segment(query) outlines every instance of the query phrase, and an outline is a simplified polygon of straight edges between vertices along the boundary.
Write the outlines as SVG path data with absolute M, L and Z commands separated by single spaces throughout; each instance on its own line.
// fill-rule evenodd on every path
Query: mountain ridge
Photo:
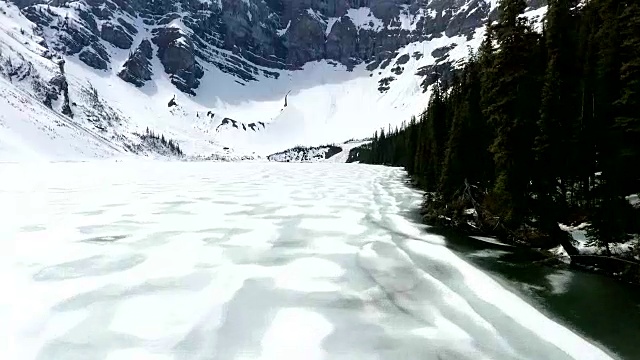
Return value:
M 428 87 L 438 77 L 445 77 L 479 44 L 483 31 L 482 25 L 495 11 L 495 1 L 479 0 L 460 1 L 456 0 L 406 1 L 402 0 L 340 1 L 312 0 L 303 2 L 248 0 L 117 1 L 103 0 L 57 1 L 46 4 L 37 0 L 20 0 L 0 3 L 6 7 L 4 35 L 0 40 L 5 59 L 11 59 L 13 66 L 36 69 L 11 85 L 20 87 L 55 112 L 113 142 L 118 151 L 129 152 L 139 140 L 134 135 L 148 127 L 173 139 L 189 154 L 198 156 L 218 152 L 224 147 L 231 147 L 241 152 L 267 155 L 298 144 L 313 146 L 367 136 L 376 128 L 406 120 L 425 106 Z M 94 93 L 102 106 L 103 114 L 94 114 L 87 93 Z M 1 72 L 6 79 L 15 71 L 4 65 Z M 18 44 L 10 44 L 12 38 L 25 38 Z M 56 115 L 52 115 L 42 122 L 52 122 Z M 289 93 L 289 109 L 283 106 Z M 532 10 L 541 4 L 533 1 Z M 173 98 L 174 106 L 166 106 Z

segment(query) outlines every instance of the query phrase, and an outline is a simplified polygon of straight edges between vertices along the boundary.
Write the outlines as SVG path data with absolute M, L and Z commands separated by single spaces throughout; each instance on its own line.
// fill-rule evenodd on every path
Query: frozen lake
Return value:
M 405 172 L 395 168 L 347 164 L 212 163 L 127 162 L 100 161 L 86 163 L 0 164 L 0 275 L 6 291 L 0 299 L 0 332 L 2 359 L 126 360 L 161 359 L 274 359 L 390 359 L 470 359 L 610 359 L 608 355 L 583 337 L 551 320 L 444 245 L 443 237 L 429 234 L 408 215 L 420 202 L 421 194 L 405 185 Z

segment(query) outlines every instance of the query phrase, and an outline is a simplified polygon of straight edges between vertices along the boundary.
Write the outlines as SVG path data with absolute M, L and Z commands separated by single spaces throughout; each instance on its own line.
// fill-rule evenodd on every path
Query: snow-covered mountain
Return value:
M 428 87 L 437 76 L 449 77 L 453 68 L 482 40 L 484 22 L 496 14 L 497 0 L 132 0 L 16 0 L 0 4 L 0 161 L 29 158 L 65 159 L 143 154 L 177 155 L 176 144 L 186 155 L 205 157 L 231 149 L 235 154 L 266 155 L 300 144 L 314 146 L 368 136 L 377 128 L 406 120 L 426 106 Z M 530 15 L 542 15 L 542 0 L 531 1 Z M 159 137 L 157 141 L 147 136 L 150 131 Z

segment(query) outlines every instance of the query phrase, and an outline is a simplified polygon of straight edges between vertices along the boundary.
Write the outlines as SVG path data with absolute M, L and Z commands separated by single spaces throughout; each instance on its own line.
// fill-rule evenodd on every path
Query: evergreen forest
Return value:
M 502 0 L 499 6 L 499 18 L 487 26 L 482 45 L 454 75 L 449 83 L 438 82 L 433 87 L 426 112 L 395 129 L 382 129 L 374 134 L 372 142 L 359 151 L 360 162 L 404 167 L 417 185 L 426 192 L 423 211 L 428 222 L 499 236 L 503 240 L 539 247 L 563 246 L 569 255 L 578 254 L 566 232 L 557 225 L 589 223 L 587 238 L 590 245 L 603 249 L 603 256 L 612 255 L 611 247 L 631 240 L 640 233 L 640 211 L 629 201 L 631 195 L 640 193 L 640 2 L 636 0 L 549 0 L 542 31 L 538 30 L 522 15 L 526 8 L 525 0 Z

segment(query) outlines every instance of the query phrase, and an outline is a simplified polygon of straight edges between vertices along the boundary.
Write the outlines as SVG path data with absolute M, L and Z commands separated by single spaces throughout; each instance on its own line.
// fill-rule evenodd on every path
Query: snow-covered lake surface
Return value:
M 405 185 L 401 169 L 351 164 L 201 163 L 95 161 L 86 163 L 0 164 L 0 274 L 5 292 L 0 298 L 0 357 L 4 359 L 224 359 L 392 359 L 609 359 L 608 355 L 589 341 L 551 320 L 443 245 L 444 238 L 426 233 L 406 212 L 416 208 L 422 196 Z

